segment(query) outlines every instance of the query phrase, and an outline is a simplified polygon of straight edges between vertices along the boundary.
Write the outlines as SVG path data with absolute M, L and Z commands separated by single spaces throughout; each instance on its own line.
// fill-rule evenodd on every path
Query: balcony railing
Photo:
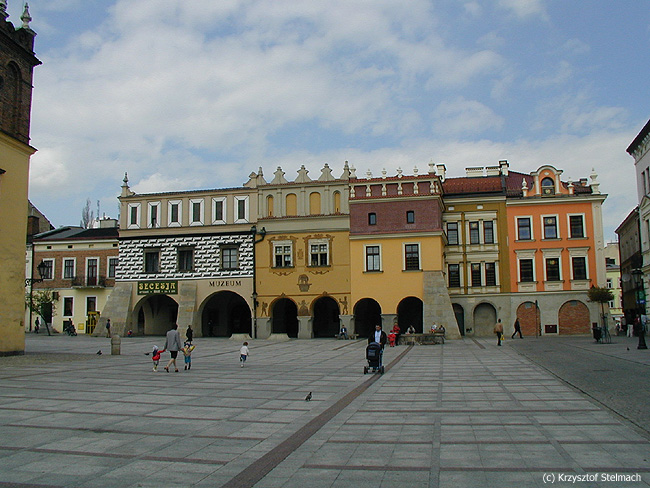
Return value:
M 106 276 L 98 276 L 94 277 L 92 276 L 88 277 L 80 276 L 75 276 L 70 280 L 72 288 L 101 288 L 106 287 Z

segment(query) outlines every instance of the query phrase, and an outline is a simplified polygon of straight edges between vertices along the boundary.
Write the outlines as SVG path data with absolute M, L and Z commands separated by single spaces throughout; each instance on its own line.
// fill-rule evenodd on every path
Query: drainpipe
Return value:
M 253 289 L 252 294 L 253 310 L 254 314 L 253 319 L 253 338 L 257 340 L 257 312 L 258 304 L 256 286 L 256 245 L 264 240 L 266 233 L 265 227 L 262 227 L 258 234 L 262 237 L 258 240 L 256 240 L 256 236 L 258 233 L 256 225 L 253 225 L 250 230 L 253 240 Z

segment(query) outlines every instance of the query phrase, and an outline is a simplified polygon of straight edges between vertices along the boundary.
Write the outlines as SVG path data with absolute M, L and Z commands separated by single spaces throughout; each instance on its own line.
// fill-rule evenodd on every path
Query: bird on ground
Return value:
M 627 348 L 628 352 L 630 350 L 628 346 Z
M 309 392 L 307 396 L 305 397 L 305 401 L 310 401 L 312 398 L 312 392 Z
M 100 350 L 98 350 L 96 354 L 98 355 L 102 355 L 102 351 Z

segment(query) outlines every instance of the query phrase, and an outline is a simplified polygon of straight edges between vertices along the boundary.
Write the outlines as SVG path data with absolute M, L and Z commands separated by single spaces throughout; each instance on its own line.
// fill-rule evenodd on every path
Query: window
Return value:
M 572 257 L 573 280 L 587 280 L 587 276 L 586 257 Z M 612 282 L 611 284 L 611 279 L 607 279 L 607 288 L 611 288 Z
M 471 265 L 471 283 L 473 287 L 478 287 L 482 286 L 481 269 L 481 265 L 478 263 L 474 263 L 472 264 Z
M 560 281 L 560 267 L 558 258 L 547 258 L 546 261 L 546 281 Z
M 63 300 L 63 316 L 66 317 L 72 317 L 74 312 L 73 305 L 73 297 L 64 297 Z
M 521 259 L 519 262 L 520 278 L 520 282 L 534 282 L 534 278 L 533 259 Z
M 93 296 L 88 296 L 86 299 L 86 314 L 87 316 L 88 312 L 93 312 L 97 310 L 97 298 Z
M 485 263 L 485 276 L 486 286 L 496 286 L 496 268 L 495 263 Z
M 168 225 L 171 227 L 177 227 L 181 225 L 180 219 L 182 203 L 180 200 L 168 201 Z
M 118 262 L 118 258 L 113 257 L 115 258 L 108 258 L 108 277 L 110 278 L 114 278 L 116 277 L 116 273 Z
M 54 260 L 52 259 L 43 259 L 43 264 L 45 265 L 43 270 L 42 279 L 47 280 L 52 280 L 54 277 Z
M 557 219 L 555 216 L 543 217 L 544 235 L 544 239 L 554 239 L 558 238 L 557 225 Z
M 160 252 L 157 250 L 148 250 L 144 252 L 144 269 L 145 273 L 156 274 L 154 273 L 159 273 L 159 256 Z
M 292 242 L 288 241 L 284 241 L 282 242 L 277 242 L 273 244 L 274 252 L 274 259 L 276 268 L 287 267 L 293 267 L 292 254 Z
M 448 264 L 449 287 L 454 288 L 458 288 L 461 286 L 460 277 L 460 268 L 459 264 Z
M 249 220 L 248 196 L 239 197 L 235 195 L 235 223 L 247 223 Z
M 369 213 L 368 216 L 368 225 L 376 225 L 377 223 L 377 218 L 376 213 Z
M 140 202 L 135 204 L 128 204 L 128 228 L 140 228 Z
M 517 219 L 518 240 L 531 240 L 532 238 L 531 225 L 531 221 L 530 217 L 521 217 Z
M 66 279 L 73 279 L 75 276 L 75 259 L 71 258 L 65 258 L 63 261 L 64 268 L 63 273 L 63 278 Z
M 222 269 L 238 269 L 238 247 L 225 247 L 221 249 L 222 259 Z
M 405 244 L 405 270 L 420 270 L 419 255 L 419 244 Z
M 569 215 L 570 237 L 573 238 L 581 238 L 585 237 L 584 227 L 583 222 L 583 215 Z
M 611 278 L 608 278 L 606 281 L 606 286 L 608 289 L 612 289 L 613 287 L 613 283 Z M 574 271 L 574 275 L 575 277 L 575 273 Z
M 155 228 L 160 227 L 160 218 L 159 214 L 160 206 L 160 202 L 148 202 L 149 217 L 148 226 L 150 228 Z
M 414 224 L 415 222 L 415 212 L 413 211 L 407 211 L 406 216 L 406 220 L 408 224 Z
M 204 221 L 204 203 L 203 199 L 191 199 L 190 202 L 190 225 L 203 225 Z
M 184 248 L 178 250 L 177 260 L 179 272 L 192 272 L 194 269 L 194 248 Z
M 88 258 L 86 264 L 87 268 L 86 273 L 86 282 L 88 286 L 96 286 L 98 283 L 98 258 Z
M 379 246 L 366 246 L 366 271 L 381 271 L 380 248 Z
M 447 236 L 449 245 L 458 245 L 459 241 L 458 228 L 458 222 L 448 222 L 447 225 Z
M 325 266 L 329 265 L 328 255 L 328 251 L 329 245 L 327 240 L 313 240 L 309 242 L 310 266 Z
M 479 227 L 479 222 L 469 222 L 469 230 L 470 244 L 480 244 Z
M 220 198 L 212 198 L 213 205 L 212 212 L 212 224 L 226 224 L 226 200 L 224 196 Z
M 548 177 L 544 178 L 543 178 L 541 183 L 542 195 L 553 195 L 555 192 L 555 183 L 553 179 Z
M 486 221 L 483 223 L 484 233 L 484 243 L 487 244 L 493 244 L 494 242 L 494 227 L 493 229 L 494 224 L 493 221 Z

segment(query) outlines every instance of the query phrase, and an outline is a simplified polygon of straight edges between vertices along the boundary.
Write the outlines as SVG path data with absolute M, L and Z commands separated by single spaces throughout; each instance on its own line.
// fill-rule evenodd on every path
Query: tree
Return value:
M 85 229 L 89 228 L 94 219 L 94 212 L 90 209 L 91 201 L 88 197 L 85 207 L 82 211 L 82 218 L 80 222 L 80 226 Z
M 56 308 L 55 302 L 57 301 L 52 291 L 47 289 L 45 290 L 39 291 L 26 295 L 26 306 L 34 313 L 38 314 L 43 318 L 48 334 L 50 334 L 49 325 L 55 312 Z
M 608 303 L 614 299 L 614 293 L 609 289 L 604 287 L 600 287 L 592 286 L 588 291 L 588 300 L 591 302 L 600 303 L 601 307 L 601 315 L 604 321 L 605 316 L 604 311 L 604 304 Z M 607 324 L 603 323 L 603 327 Z

